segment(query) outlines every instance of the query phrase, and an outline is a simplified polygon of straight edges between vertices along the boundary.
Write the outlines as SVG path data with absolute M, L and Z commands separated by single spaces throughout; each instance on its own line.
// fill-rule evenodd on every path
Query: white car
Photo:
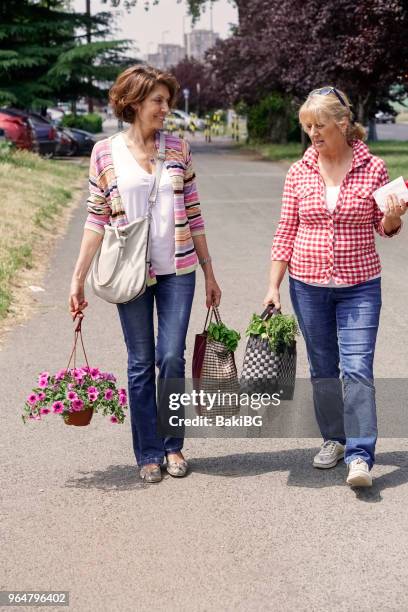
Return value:
M 177 109 L 173 109 L 173 114 L 181 120 L 184 124 L 185 129 L 188 129 L 191 123 L 194 123 L 196 129 L 203 130 L 205 129 L 205 124 L 204 120 L 197 117 L 193 117 L 189 114 L 184 111 Z

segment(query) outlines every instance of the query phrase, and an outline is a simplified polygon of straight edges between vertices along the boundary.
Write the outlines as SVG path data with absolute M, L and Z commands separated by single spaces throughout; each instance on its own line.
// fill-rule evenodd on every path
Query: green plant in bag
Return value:
M 210 323 L 207 330 L 208 338 L 211 340 L 217 341 L 223 343 L 230 352 L 235 352 L 239 341 L 241 337 L 239 333 L 235 330 L 227 328 L 224 323 Z
M 254 313 L 252 317 L 249 325 L 246 331 L 246 336 L 259 336 L 264 340 L 268 340 L 272 350 L 279 353 L 283 352 L 286 348 L 293 345 L 296 337 L 299 333 L 298 326 L 295 317 L 292 315 L 277 314 L 264 321 L 259 315 Z

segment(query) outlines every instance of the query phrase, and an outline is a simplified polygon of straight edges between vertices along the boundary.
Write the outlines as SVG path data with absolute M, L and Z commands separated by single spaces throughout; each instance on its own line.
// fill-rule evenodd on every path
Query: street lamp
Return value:
M 188 88 L 184 88 L 182 91 L 184 97 L 185 107 L 185 113 L 187 113 L 188 115 L 189 105 L 189 97 L 190 91 Z
M 200 82 L 198 82 L 196 83 L 197 101 L 197 116 L 200 116 L 200 100 L 201 86 Z

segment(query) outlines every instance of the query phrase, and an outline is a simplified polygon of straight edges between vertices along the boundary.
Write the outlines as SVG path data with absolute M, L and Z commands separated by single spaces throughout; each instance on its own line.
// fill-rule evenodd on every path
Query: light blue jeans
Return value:
M 293 306 L 306 344 L 312 382 L 315 413 L 320 430 L 324 440 L 336 440 L 346 445 L 345 458 L 346 464 L 358 457 L 364 459 L 371 469 L 375 459 L 375 448 L 377 437 L 377 424 L 373 367 L 373 361 L 381 307 L 381 278 L 357 284 L 351 287 L 337 288 L 318 287 L 290 278 L 290 293 Z
M 195 272 L 177 276 L 175 274 L 157 275 L 157 284 L 147 287 L 144 294 L 132 302 L 117 305 L 128 354 L 128 380 L 130 412 L 133 446 L 137 464 L 141 466 L 151 463 L 163 463 L 165 453 L 180 451 L 183 445 L 183 438 L 168 437 L 162 438 L 158 431 L 158 413 L 156 399 L 156 365 L 158 369 L 159 378 L 162 383 L 162 394 L 166 392 L 164 380 L 178 381 L 182 384 L 185 374 L 185 361 L 184 356 L 185 344 L 195 287 Z M 156 302 L 158 325 L 157 345 L 155 345 L 153 316 L 154 302 Z

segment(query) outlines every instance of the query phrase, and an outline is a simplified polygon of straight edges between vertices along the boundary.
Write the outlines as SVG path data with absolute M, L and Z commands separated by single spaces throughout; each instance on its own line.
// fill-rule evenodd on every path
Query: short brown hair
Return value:
M 170 97 L 169 106 L 173 107 L 176 103 L 178 91 L 180 87 L 175 77 L 170 74 L 146 65 L 135 65 L 126 69 L 119 74 L 115 82 L 109 92 L 109 97 L 110 103 L 117 118 L 128 123 L 133 123 L 135 119 L 135 111 L 132 105 L 139 104 L 145 100 L 146 98 L 157 85 L 164 85 L 169 89 Z

